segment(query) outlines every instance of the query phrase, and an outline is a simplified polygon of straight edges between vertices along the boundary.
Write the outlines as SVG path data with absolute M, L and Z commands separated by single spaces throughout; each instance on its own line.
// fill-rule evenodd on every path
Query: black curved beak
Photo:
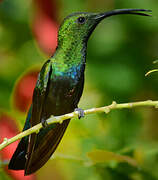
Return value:
M 111 16 L 121 14 L 131 14 L 145 16 L 152 16 L 149 14 L 144 13 L 147 12 L 152 12 L 151 10 L 141 9 L 117 9 L 115 10 L 109 11 L 104 13 L 100 13 L 95 16 L 94 19 L 100 21 L 105 18 Z

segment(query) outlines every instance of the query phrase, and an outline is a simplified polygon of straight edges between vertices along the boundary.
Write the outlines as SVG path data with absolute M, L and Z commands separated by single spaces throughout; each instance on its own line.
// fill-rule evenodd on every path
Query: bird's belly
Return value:
M 75 107 L 76 109 L 75 98 L 78 87 L 77 89 L 77 82 L 76 84 L 71 80 L 65 79 L 61 79 L 58 81 L 53 81 L 50 83 L 49 92 L 46 99 L 45 108 L 44 107 L 46 116 L 55 115 L 60 115 L 74 111 Z

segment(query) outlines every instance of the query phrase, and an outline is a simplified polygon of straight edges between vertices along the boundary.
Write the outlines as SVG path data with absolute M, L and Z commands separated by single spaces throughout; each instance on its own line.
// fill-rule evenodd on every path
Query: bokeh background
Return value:
M 151 69 L 157 68 L 158 65 L 153 63 L 158 57 L 158 0 L 64 0 L 1 0 L 0 3 L 0 142 L 6 137 L 12 137 L 22 130 L 28 108 L 31 102 L 32 94 L 38 73 L 42 65 L 53 53 L 57 44 L 57 32 L 59 25 L 64 17 L 73 12 L 79 11 L 100 12 L 118 8 L 143 8 L 152 10 L 153 17 L 146 17 L 130 15 L 126 15 L 114 16 L 104 20 L 96 29 L 89 40 L 84 93 L 78 106 L 84 109 L 106 105 L 114 101 L 118 103 L 146 100 L 158 100 L 158 73 L 154 73 L 145 78 L 145 73 Z M 47 179 L 62 180 L 100 180 L 104 179 L 109 180 L 158 180 L 158 110 L 153 108 L 136 108 L 128 110 L 116 110 L 107 114 L 96 114 L 87 116 L 80 120 L 76 119 L 72 120 L 57 150 L 45 166 L 32 176 L 23 177 L 23 171 L 19 172 L 8 170 L 6 165 L 11 157 L 17 145 L 17 141 L 0 152 L 0 180 L 4 180 L 13 179 L 18 180 L 22 179 L 39 180 Z

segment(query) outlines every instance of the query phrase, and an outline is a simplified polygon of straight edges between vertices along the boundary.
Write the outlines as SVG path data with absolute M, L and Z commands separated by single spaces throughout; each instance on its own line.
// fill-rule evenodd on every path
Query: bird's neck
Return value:
M 86 43 L 76 39 L 70 40 L 64 41 L 61 43 L 60 42 L 53 57 L 54 60 L 55 58 L 55 62 L 61 64 L 59 65 L 63 64 L 70 68 L 73 66 L 77 66 L 80 65 L 85 64 L 86 60 L 86 53 L 87 45 Z

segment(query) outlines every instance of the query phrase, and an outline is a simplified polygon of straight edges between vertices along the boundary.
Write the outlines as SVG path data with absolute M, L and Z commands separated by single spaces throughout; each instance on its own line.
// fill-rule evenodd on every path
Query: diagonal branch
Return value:
M 86 115 L 89 114 L 100 113 L 98 112 L 103 112 L 107 114 L 108 113 L 112 110 L 117 109 L 124 109 L 136 107 L 153 107 L 158 108 L 158 101 L 147 100 L 147 101 L 136 102 L 126 103 L 118 104 L 115 102 L 114 102 L 110 105 L 102 107 L 96 108 L 92 108 L 84 111 L 85 116 Z M 40 123 L 31 128 L 22 132 L 11 138 L 10 139 L 4 138 L 3 142 L 0 145 L 0 150 L 1 150 L 10 144 L 20 139 L 33 133 L 38 133 L 41 128 L 42 128 L 42 124 Z M 78 117 L 78 111 L 76 111 L 74 112 L 59 116 L 51 116 L 48 120 L 47 118 L 47 123 L 49 124 L 58 123 L 62 123 L 64 120 L 69 119 L 76 117 Z

